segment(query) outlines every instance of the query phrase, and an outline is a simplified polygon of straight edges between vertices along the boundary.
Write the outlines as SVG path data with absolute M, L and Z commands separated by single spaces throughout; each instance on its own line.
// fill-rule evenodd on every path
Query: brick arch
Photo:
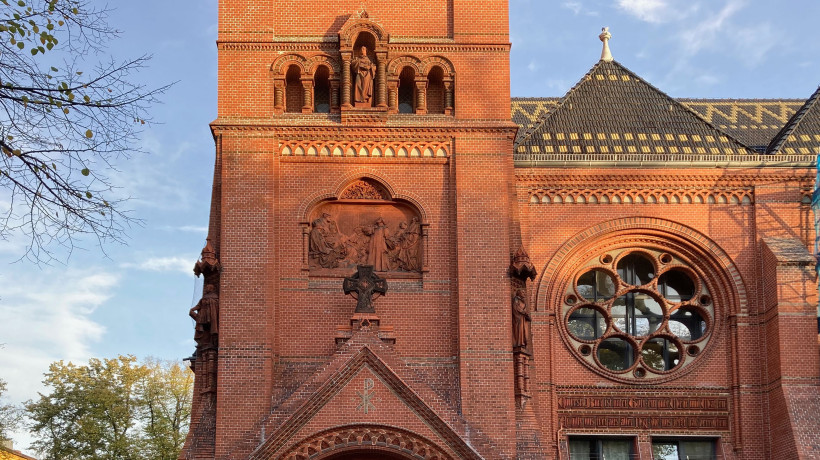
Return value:
M 563 244 L 547 264 L 537 284 L 535 310 L 554 312 L 557 316 L 561 339 L 570 349 L 574 348 L 568 339 L 559 306 L 563 305 L 566 286 L 589 261 L 603 253 L 617 248 L 642 247 L 666 248 L 683 258 L 707 285 L 714 305 L 714 316 L 711 328 L 711 345 L 719 335 L 727 334 L 724 325 L 731 316 L 748 310 L 746 288 L 739 271 L 728 254 L 707 236 L 694 229 L 675 222 L 649 217 L 629 217 L 601 223 L 580 232 Z M 664 377 L 653 379 L 652 383 L 660 383 L 680 378 L 699 366 L 687 366 Z M 616 374 L 594 367 L 582 360 L 585 365 L 595 372 L 624 383 L 636 384 L 645 382 L 622 378 Z M 702 363 L 715 347 L 708 346 L 697 358 Z M 727 341 L 732 342 L 731 336 L 727 335 Z
M 271 71 L 273 72 L 274 76 L 284 78 L 288 67 L 291 65 L 298 65 L 302 75 L 307 75 L 308 64 L 309 64 L 308 60 L 302 56 L 297 54 L 287 54 L 277 59 L 271 66 Z
M 339 62 L 331 56 L 322 54 L 313 57 L 306 61 L 306 67 L 310 75 L 314 75 L 319 66 L 323 65 L 329 68 L 331 79 L 340 77 L 341 69 Z
M 421 72 L 422 75 L 427 76 L 432 69 L 434 67 L 438 66 L 443 70 L 444 78 L 449 79 L 454 78 L 455 72 L 452 62 L 445 58 L 440 56 L 429 56 L 422 60 L 420 64 Z
M 408 66 L 414 69 L 416 76 L 422 76 L 422 61 L 415 56 L 405 55 L 392 59 L 388 65 L 388 75 L 398 78 L 401 69 Z
M 377 48 L 386 47 L 388 40 L 388 34 L 380 24 L 365 18 L 351 18 L 342 28 L 339 32 L 340 49 L 352 49 L 359 34 L 363 32 L 367 32 L 374 36 Z
M 451 456 L 441 447 L 421 436 L 400 428 L 388 426 L 374 425 L 351 425 L 331 429 L 324 431 L 298 442 L 287 449 L 283 455 L 277 457 L 282 460 L 329 460 L 341 453 L 365 449 L 369 452 L 379 451 L 399 458 L 411 460 L 453 460 Z
M 427 207 L 420 198 L 409 192 L 398 190 L 391 186 L 389 180 L 381 174 L 371 170 L 358 170 L 347 174 L 338 180 L 335 186 L 318 191 L 307 198 L 302 202 L 299 208 L 298 215 L 305 221 L 308 221 L 310 212 L 321 202 L 338 198 L 351 183 L 357 180 L 366 178 L 376 181 L 385 189 L 392 199 L 401 200 L 406 202 L 413 206 L 419 214 L 422 226 L 429 223 L 428 216 L 426 211 Z

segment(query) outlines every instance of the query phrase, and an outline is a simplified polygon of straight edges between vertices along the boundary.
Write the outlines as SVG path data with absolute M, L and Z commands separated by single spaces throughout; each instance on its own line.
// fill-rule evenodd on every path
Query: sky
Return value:
M 192 322 L 186 313 L 199 297 L 202 285 L 191 270 L 205 242 L 215 150 L 208 125 L 216 116 L 216 74 L 217 0 L 143 0 L 139 2 L 111 2 L 110 23 L 122 33 L 110 44 L 110 54 L 120 58 L 153 55 L 149 68 L 133 76 L 153 88 L 176 82 L 150 114 L 157 123 L 146 128 L 141 143 L 148 154 L 131 157 L 112 177 L 132 199 L 128 206 L 145 224 L 128 230 L 127 244 L 98 247 L 95 241 L 84 241 L 70 255 L 57 253 L 57 260 L 43 267 L 21 259 L 24 241 L 0 241 L 0 377 L 8 382 L 7 402 L 19 403 L 36 397 L 50 362 L 67 359 L 79 364 L 91 357 L 113 357 L 123 354 L 176 360 L 191 355 L 194 348 Z M 610 26 L 612 52 L 616 60 L 673 97 L 712 98 L 808 98 L 820 83 L 820 44 L 813 21 L 820 17 L 820 1 L 806 0 L 510 0 L 512 90 L 513 97 L 555 97 L 564 95 L 599 59 L 602 47 L 598 37 L 602 26 Z M 25 451 L 31 438 L 22 431 L 14 435 L 15 447 Z

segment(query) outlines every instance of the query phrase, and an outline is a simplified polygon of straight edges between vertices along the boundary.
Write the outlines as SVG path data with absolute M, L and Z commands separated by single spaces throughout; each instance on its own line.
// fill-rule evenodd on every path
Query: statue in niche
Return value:
M 203 290 L 203 296 L 196 306 L 190 309 L 189 314 L 195 321 L 195 334 L 194 338 L 199 346 L 216 345 L 216 337 L 219 332 L 218 328 L 219 318 L 219 299 L 213 284 L 206 284 Z
M 353 60 L 352 65 L 354 70 L 355 82 L 354 100 L 357 106 L 371 106 L 373 91 L 373 81 L 375 76 L 376 66 L 370 59 L 367 54 L 367 47 L 363 45 L 360 49 L 360 55 Z
M 328 213 L 322 213 L 321 216 L 313 221 L 309 239 L 309 254 L 310 258 L 323 268 L 337 268 L 339 265 L 339 261 L 345 257 L 346 253 L 342 234 L 339 232 L 337 224 Z
M 515 351 L 522 351 L 529 352 L 531 345 L 531 317 L 524 290 L 520 289 L 515 292 L 512 300 L 513 324 L 513 343 Z

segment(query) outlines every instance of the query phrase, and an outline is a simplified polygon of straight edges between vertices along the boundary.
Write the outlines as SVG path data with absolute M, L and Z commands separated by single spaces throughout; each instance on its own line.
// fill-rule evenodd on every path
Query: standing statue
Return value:
M 526 293 L 521 289 L 516 291 L 512 301 L 513 325 L 513 343 L 515 351 L 529 351 L 531 346 L 531 315 L 526 300 Z
M 368 265 L 373 266 L 375 271 L 388 271 L 390 268 L 388 253 L 388 228 L 382 217 L 379 217 L 368 232 L 370 239 L 368 254 Z
M 355 77 L 355 89 L 354 100 L 357 105 L 371 104 L 373 93 L 373 82 L 376 70 L 376 66 L 367 55 L 367 47 L 363 45 L 360 49 L 360 56 L 354 59 L 352 63 Z
M 203 290 L 203 296 L 197 305 L 190 309 L 189 314 L 195 321 L 195 334 L 194 338 L 198 345 L 203 346 L 216 345 L 216 337 L 219 332 L 218 328 L 219 318 L 219 299 L 213 284 L 206 284 Z

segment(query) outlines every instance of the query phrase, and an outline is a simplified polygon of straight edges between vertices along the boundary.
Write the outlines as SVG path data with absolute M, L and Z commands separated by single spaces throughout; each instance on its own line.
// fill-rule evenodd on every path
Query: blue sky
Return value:
M 129 206 L 146 225 L 130 229 L 126 246 L 106 246 L 104 255 L 93 241 L 80 242 L 83 247 L 49 266 L 37 267 L 26 261 L 15 262 L 22 255 L 22 241 L 0 241 L 0 344 L 0 377 L 8 382 L 8 399 L 17 402 L 35 397 L 49 362 L 61 359 L 78 361 L 121 354 L 176 359 L 190 355 L 194 348 L 192 323 L 186 314 L 201 289 L 191 270 L 204 243 L 208 214 L 214 152 L 208 124 L 216 115 L 216 66 L 217 0 L 145 0 L 138 2 L 112 2 L 111 23 L 123 32 L 111 45 L 111 54 L 121 57 L 153 54 L 149 68 L 134 76 L 154 87 L 177 81 L 151 113 L 158 123 L 146 129 L 142 142 L 148 153 L 123 162 L 113 177 L 132 200 Z M 715 98 L 806 98 L 820 85 L 820 44 L 813 21 L 820 17 L 820 2 L 812 0 L 511 0 L 512 96 L 562 96 L 600 57 L 601 44 L 597 37 L 602 26 L 609 26 L 613 36 L 611 46 L 615 59 L 674 97 Z M 16 437 L 17 448 L 25 448 L 30 439 L 24 433 Z

